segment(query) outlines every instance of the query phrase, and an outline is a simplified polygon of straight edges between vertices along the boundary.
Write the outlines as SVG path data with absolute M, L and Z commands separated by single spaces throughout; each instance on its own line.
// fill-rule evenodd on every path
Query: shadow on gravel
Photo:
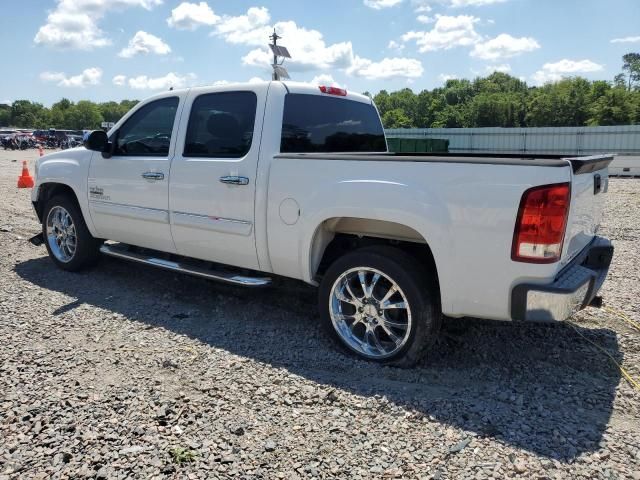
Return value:
M 279 280 L 270 289 L 246 290 L 105 258 L 95 270 L 80 274 L 71 274 L 57 270 L 48 258 L 43 257 L 18 264 L 14 269 L 22 278 L 42 288 L 61 292 L 75 299 L 52 313 L 61 315 L 84 303 L 126 316 L 129 320 L 172 331 L 217 348 L 278 367 L 322 385 L 367 397 L 382 396 L 413 413 L 416 423 L 426 415 L 432 420 L 461 429 L 551 458 L 568 461 L 583 453 L 597 449 L 612 411 L 616 388 L 620 380 L 619 372 L 598 352 L 566 325 L 518 325 L 469 319 L 445 321 L 442 336 L 422 365 L 410 370 L 387 368 L 360 361 L 336 352 L 322 334 L 317 324 L 315 289 L 293 281 Z M 615 332 L 602 329 L 581 329 L 582 333 L 608 350 L 621 363 L 621 357 Z

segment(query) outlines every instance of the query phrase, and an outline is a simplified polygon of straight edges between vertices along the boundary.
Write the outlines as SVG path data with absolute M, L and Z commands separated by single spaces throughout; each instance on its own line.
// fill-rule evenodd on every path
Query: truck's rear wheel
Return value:
M 93 237 L 88 230 L 80 209 L 74 200 L 65 195 L 58 195 L 50 199 L 45 206 L 42 226 L 45 243 L 49 256 L 59 268 L 69 271 L 77 271 L 92 265 L 99 259 L 99 250 L 100 242 Z
M 320 314 L 324 327 L 333 338 L 350 352 L 369 360 L 402 367 L 412 366 L 417 363 L 435 339 L 441 322 L 441 315 L 435 282 L 430 274 L 417 260 L 401 250 L 390 247 L 368 247 L 350 253 L 336 260 L 328 269 L 321 284 L 319 294 Z

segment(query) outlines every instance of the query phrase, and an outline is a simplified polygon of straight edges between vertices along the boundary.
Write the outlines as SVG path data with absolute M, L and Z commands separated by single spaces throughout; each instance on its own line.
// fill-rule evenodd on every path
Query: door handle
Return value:
M 249 184 L 249 180 L 247 177 L 237 176 L 223 176 L 221 177 L 220 178 L 220 182 L 227 184 L 234 185 L 240 185 L 245 186 Z
M 146 172 L 141 175 L 143 179 L 152 180 L 164 180 L 164 173 L 160 172 Z

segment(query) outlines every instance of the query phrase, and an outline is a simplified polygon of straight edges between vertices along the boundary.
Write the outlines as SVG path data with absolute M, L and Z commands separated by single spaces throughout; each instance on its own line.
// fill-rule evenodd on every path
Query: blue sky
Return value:
M 98 101 L 142 98 L 164 88 L 270 78 L 266 47 L 268 33 L 275 25 L 294 58 L 286 64 L 294 80 L 337 84 L 356 91 L 396 90 L 408 86 L 416 91 L 441 85 L 446 77 L 471 78 L 497 69 L 525 79 L 529 84 L 539 84 L 566 76 L 580 75 L 593 79 L 612 79 L 620 70 L 622 54 L 640 50 L 640 0 L 402 0 L 244 1 L 112 0 L 3 0 L 0 20 L 3 66 L 0 81 L 0 102 L 25 98 L 50 104 L 64 96 L 73 100 L 88 99 Z

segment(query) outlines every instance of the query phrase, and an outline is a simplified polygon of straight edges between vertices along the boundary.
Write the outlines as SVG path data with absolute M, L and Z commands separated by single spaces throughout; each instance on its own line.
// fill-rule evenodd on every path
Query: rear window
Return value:
M 317 95 L 297 94 L 287 94 L 285 100 L 281 142 L 281 153 L 338 152 L 386 152 L 386 145 L 383 128 L 376 109 L 370 104 L 354 101 Z

